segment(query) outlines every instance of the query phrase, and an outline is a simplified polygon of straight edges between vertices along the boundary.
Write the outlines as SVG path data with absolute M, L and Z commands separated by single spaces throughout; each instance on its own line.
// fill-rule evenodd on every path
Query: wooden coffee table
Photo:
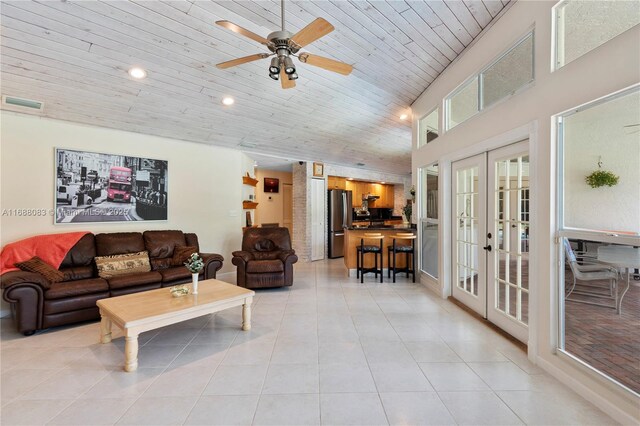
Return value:
M 105 299 L 99 300 L 97 304 L 100 310 L 101 320 L 100 342 L 105 343 L 111 342 L 111 329 L 113 322 L 124 331 L 125 338 L 125 364 L 124 368 L 127 372 L 136 371 L 138 364 L 138 337 L 140 333 L 241 305 L 243 306 L 242 319 L 242 330 L 250 330 L 251 324 L 251 303 L 256 292 L 214 279 L 199 281 L 197 296 L 191 294 L 177 298 L 172 296 L 169 287 Z

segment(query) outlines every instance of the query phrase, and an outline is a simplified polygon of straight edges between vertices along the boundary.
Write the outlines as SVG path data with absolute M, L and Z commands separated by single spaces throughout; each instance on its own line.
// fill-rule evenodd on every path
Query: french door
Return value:
M 530 223 L 529 198 L 529 161 L 527 140 L 452 163 L 452 217 L 453 278 L 452 295 L 478 313 L 523 342 L 528 342 L 528 312 L 529 290 L 528 276 Z

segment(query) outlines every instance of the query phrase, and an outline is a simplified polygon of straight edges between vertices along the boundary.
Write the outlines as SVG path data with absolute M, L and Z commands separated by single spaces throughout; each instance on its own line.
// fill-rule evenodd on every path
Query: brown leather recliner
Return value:
M 232 263 L 237 266 L 237 285 L 246 288 L 263 288 L 287 286 L 291 286 L 293 282 L 293 264 L 297 262 L 298 258 L 292 249 L 290 236 L 287 228 L 282 227 L 278 228 L 248 228 L 244 233 L 242 243 L 242 251 L 233 252 Z

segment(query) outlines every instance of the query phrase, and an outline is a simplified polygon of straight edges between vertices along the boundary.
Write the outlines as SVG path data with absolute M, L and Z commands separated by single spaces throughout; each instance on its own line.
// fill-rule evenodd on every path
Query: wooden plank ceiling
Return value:
M 1 62 L 2 94 L 44 101 L 46 117 L 240 149 L 299 160 L 323 161 L 352 166 L 363 162 L 365 168 L 398 173 L 410 173 L 411 123 L 398 118 L 459 53 L 501 12 L 508 0 L 380 1 L 286 1 L 286 28 L 294 33 L 319 16 L 335 25 L 336 31 L 306 47 L 306 51 L 354 64 L 354 72 L 347 77 L 297 62 L 299 78 L 295 89 L 285 90 L 267 76 L 268 59 L 225 70 L 214 68 L 218 62 L 265 51 L 265 47 L 213 24 L 216 20 L 227 19 L 265 37 L 280 27 L 280 5 L 278 1 L 1 1 Z M 133 65 L 146 69 L 149 77 L 137 82 L 126 73 Z M 229 94 L 237 101 L 232 107 L 224 107 L 220 100 Z

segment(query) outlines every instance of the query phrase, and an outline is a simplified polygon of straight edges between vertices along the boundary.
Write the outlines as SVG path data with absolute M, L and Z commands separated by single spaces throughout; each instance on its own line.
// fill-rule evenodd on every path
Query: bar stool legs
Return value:
M 393 274 L 393 283 L 396 283 L 396 275 L 399 273 L 405 272 L 408 278 L 411 273 L 412 277 L 412 280 L 415 284 L 415 242 L 416 236 L 412 234 L 399 234 L 393 236 L 393 244 L 388 247 L 388 275 Z M 404 268 L 397 268 L 396 258 L 398 253 L 404 253 L 406 265 Z M 411 246 L 396 246 L 396 239 L 411 240 Z
M 360 278 L 361 283 L 364 283 L 364 274 L 371 272 L 375 273 L 375 278 L 377 279 L 379 273 L 381 284 L 383 281 L 383 241 L 384 237 L 380 234 L 372 234 L 368 235 L 366 234 L 361 240 L 361 245 L 356 246 L 357 272 L 357 278 Z M 365 253 L 374 253 L 374 268 L 364 268 Z M 379 240 L 379 246 L 367 245 L 363 244 L 365 239 L 372 239 Z M 380 258 L 378 265 L 378 254 Z

